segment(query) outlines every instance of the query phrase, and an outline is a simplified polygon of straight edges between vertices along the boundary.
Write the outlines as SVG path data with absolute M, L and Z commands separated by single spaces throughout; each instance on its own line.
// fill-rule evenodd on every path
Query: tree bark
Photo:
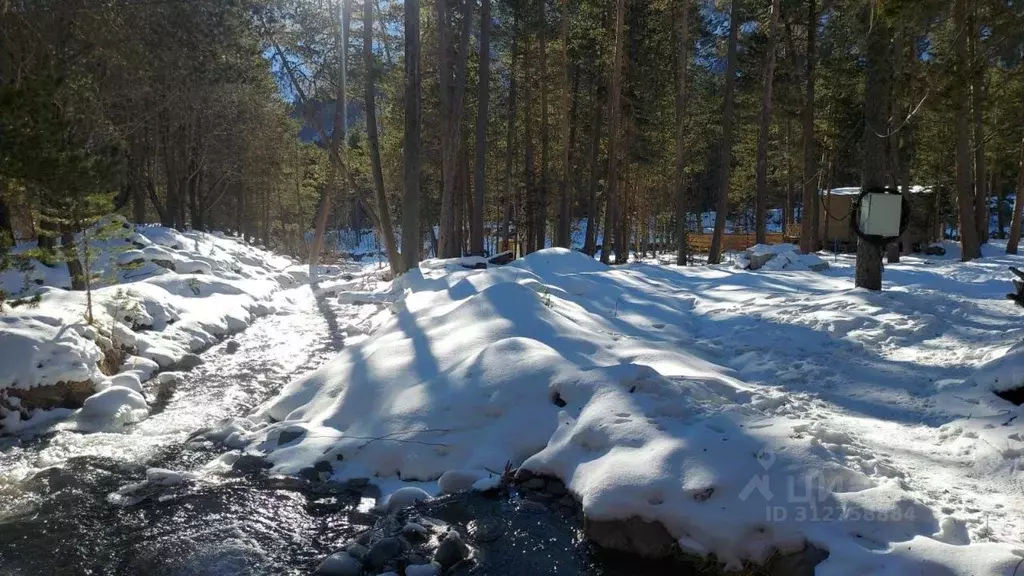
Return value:
M 5 242 L 14 242 L 14 232 L 10 207 L 5 198 L 6 186 L 6 180 L 0 176 L 0 247 Z
M 774 70 L 776 61 L 775 50 L 777 31 L 778 14 L 780 7 L 780 0 L 773 0 L 772 4 L 769 31 L 768 55 L 764 73 L 757 148 L 756 169 L 756 213 L 755 234 L 757 244 L 766 244 L 767 176 L 767 161 L 772 100 Z
M 87 289 L 86 278 L 86 271 L 82 264 L 74 236 L 74 232 L 70 225 L 66 224 L 61 224 L 61 251 L 68 269 L 71 285 L 71 289 L 75 291 L 83 291 Z
M 961 238 L 961 260 L 966 261 L 975 259 L 981 256 L 975 216 L 970 145 L 969 125 L 970 105 L 965 86 L 970 80 L 970 69 L 966 51 L 965 40 L 968 33 L 966 0 L 954 0 L 954 58 L 955 72 L 951 78 L 951 101 L 955 107 L 956 169 L 957 199 Z
M 902 108 L 906 83 L 901 75 L 904 74 L 904 49 L 903 45 L 904 37 L 907 33 L 904 25 L 893 33 L 893 66 L 891 71 L 890 94 L 890 102 L 889 125 L 886 130 L 889 134 L 890 170 L 892 184 L 898 187 L 902 196 L 909 200 L 909 187 L 900 187 L 902 171 L 905 165 L 905 133 L 901 124 L 905 114 Z M 889 244 L 886 248 L 886 263 L 900 263 L 900 248 L 902 241 L 902 237 Z
M 402 269 L 410 270 L 418 266 L 422 245 L 422 237 L 420 229 L 421 118 L 420 37 L 420 0 L 404 0 L 405 52 L 404 77 L 404 100 L 405 114 L 403 156 L 402 252 Z
M 562 137 L 563 143 L 562 158 L 562 176 L 560 184 L 560 196 L 558 216 L 558 224 L 555 245 L 567 248 L 571 247 L 570 235 L 571 231 L 571 204 L 570 200 L 571 160 L 572 140 L 571 133 L 572 112 L 575 108 L 575 103 L 571 79 L 571 64 L 569 58 L 569 0 L 562 0 L 562 17 L 561 30 L 562 34 L 563 84 Z
M 546 227 L 548 219 L 548 210 L 550 178 L 550 151 L 548 107 L 547 64 L 547 39 L 546 0 L 539 0 L 540 23 L 539 34 L 539 74 L 538 89 L 540 93 L 541 117 L 540 127 L 541 153 L 540 179 L 534 215 L 535 219 L 536 248 L 540 250 L 546 248 Z
M 618 149 L 620 137 L 621 97 L 621 80 L 623 64 L 625 0 L 617 0 L 616 5 L 615 40 L 614 55 L 610 81 L 608 171 L 604 221 L 600 262 L 609 264 L 613 233 L 616 228 L 616 221 L 618 214 L 618 189 L 619 185 L 618 162 Z M 628 255 L 616 253 L 616 263 L 623 263 L 628 259 Z M 615 247 L 621 252 L 622 245 Z
M 458 178 L 458 166 L 461 143 L 461 123 L 466 80 L 470 31 L 473 1 L 462 0 L 462 27 L 458 50 L 454 51 L 450 16 L 446 0 L 437 0 L 439 62 L 442 129 L 442 171 L 443 183 L 439 231 L 439 244 L 440 256 L 444 258 L 458 257 L 460 250 L 454 238 L 456 223 L 455 217 L 454 188 Z
M 530 54 L 531 41 L 529 37 L 524 39 L 526 43 L 524 50 L 524 102 L 527 108 L 524 114 L 525 121 L 524 139 L 524 173 L 525 193 L 524 206 L 518 219 L 525 227 L 523 231 L 525 243 L 525 253 L 531 253 L 538 249 L 536 242 L 537 235 L 535 230 L 536 222 L 535 217 L 537 198 L 533 135 L 533 122 L 529 121 L 530 107 L 532 103 L 532 88 L 533 84 L 530 74 L 531 69 Z
M 518 34 L 518 19 L 514 17 L 512 32 L 513 36 L 509 69 L 509 98 L 506 137 L 505 164 L 505 188 L 503 201 L 502 221 L 500 235 L 502 243 L 501 250 L 505 251 L 510 250 L 510 224 L 512 216 L 512 205 L 516 189 L 513 177 L 515 148 L 514 144 L 516 121 L 516 98 L 517 94 L 516 65 Z
M 598 87 L 599 81 L 596 76 L 592 78 L 591 92 L 593 101 L 592 105 L 591 134 L 589 157 L 587 218 L 586 229 L 583 252 L 590 256 L 594 255 L 596 251 L 596 228 L 598 223 L 599 205 L 597 194 L 599 179 L 599 162 L 601 135 L 602 105 Z
M 971 97 L 973 117 L 974 139 L 975 214 L 975 219 L 978 232 L 979 243 L 984 245 L 988 241 L 990 216 L 989 197 L 987 186 L 985 152 L 985 139 L 983 123 L 983 113 L 985 102 L 985 65 L 983 51 L 980 46 L 981 31 L 977 19 L 978 3 L 974 3 L 970 28 L 967 33 L 970 34 L 972 77 Z
M 388 200 L 385 189 L 380 156 L 376 114 L 375 87 L 376 76 L 373 53 L 373 0 L 364 0 L 363 15 L 363 46 L 365 83 L 364 92 L 365 115 L 367 135 L 380 229 L 392 274 L 396 276 L 404 272 L 403 263 L 397 249 Z
M 998 171 L 992 174 L 992 191 L 997 199 L 996 207 L 997 221 L 997 237 L 1001 239 L 1006 239 L 1006 226 L 1004 208 L 1006 197 L 1006 191 L 1002 188 L 1001 183 L 998 178 Z
M 676 124 L 675 145 L 675 166 L 674 181 L 677 225 L 676 236 L 677 265 L 686 265 L 688 260 L 687 223 L 689 213 L 686 192 L 686 177 L 685 173 L 686 159 L 686 114 L 688 106 L 687 78 L 690 49 L 689 30 L 690 0 L 679 0 L 673 13 L 676 18 L 674 30 L 677 42 L 676 53 L 675 120 Z
M 784 219 L 784 235 L 788 236 L 795 227 L 794 200 L 794 191 L 795 187 L 793 178 L 792 151 L 790 146 L 792 129 L 792 122 L 788 116 L 786 119 L 785 144 L 786 156 L 785 164 L 786 174 L 786 201 Z
M 487 126 L 489 98 L 490 60 L 490 0 L 481 0 L 480 21 L 480 49 L 478 75 L 478 100 L 476 130 L 476 140 L 474 196 L 471 225 L 470 253 L 476 255 L 484 255 L 483 237 L 484 233 L 484 207 L 486 182 Z
M 1009 234 L 1006 251 L 1007 254 L 1018 254 L 1018 247 L 1022 231 L 1022 214 L 1024 214 L 1024 139 L 1022 139 L 1020 157 L 1018 168 L 1018 178 Z
M 734 112 L 735 84 L 740 4 L 741 0 L 732 0 L 728 46 L 723 113 L 722 137 L 719 157 L 721 162 L 717 192 L 715 225 L 708 260 L 709 265 L 721 262 L 722 244 L 725 225 L 731 167 Z
M 806 85 L 803 112 L 803 161 L 801 251 L 806 253 L 816 250 L 818 243 L 818 231 L 815 225 L 817 210 L 817 192 L 815 184 L 814 110 L 814 93 L 815 39 L 817 31 L 817 16 L 815 0 L 808 0 L 807 42 L 806 59 Z
M 886 140 L 889 93 L 887 87 L 886 63 L 889 57 L 889 29 L 881 18 L 875 17 L 867 25 L 870 30 L 867 37 L 864 124 L 864 157 L 862 183 L 864 189 L 885 185 L 886 171 Z M 855 286 L 877 291 L 882 289 L 882 247 L 859 239 L 858 244 L 855 277 Z M 871 18 L 871 12 L 866 9 L 867 18 Z

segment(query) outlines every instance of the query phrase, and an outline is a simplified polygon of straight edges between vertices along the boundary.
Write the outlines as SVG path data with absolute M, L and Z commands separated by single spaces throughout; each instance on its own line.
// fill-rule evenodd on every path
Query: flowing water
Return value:
M 311 574 L 322 559 L 375 523 L 362 494 L 258 474 L 206 474 L 197 481 L 153 488 L 141 502 L 128 506 L 113 504 L 108 495 L 145 479 L 149 467 L 196 472 L 226 450 L 207 443 L 189 441 L 195 432 L 230 417 L 246 416 L 293 378 L 326 362 L 343 346 L 344 335 L 339 327 L 338 308 L 316 299 L 307 286 L 278 294 L 279 313 L 259 320 L 234 338 L 240 348 L 231 355 L 223 343 L 203 353 L 205 363 L 187 374 L 167 403 L 156 407 L 148 418 L 119 432 L 82 433 L 62 430 L 35 437 L 0 438 L 0 576 L 57 575 L 274 575 Z M 470 494 L 432 504 L 432 514 L 462 530 L 472 532 L 471 523 L 486 521 L 506 526 L 500 539 L 479 545 L 476 573 L 497 576 L 536 574 L 624 576 L 638 574 L 690 574 L 675 562 L 648 565 L 593 549 L 580 537 L 580 517 L 520 506 L 516 500 L 494 500 Z
M 223 343 L 203 353 L 205 363 L 187 374 L 170 400 L 146 419 L 119 433 L 56 431 L 40 437 L 0 438 L 0 571 L 1 575 L 63 574 L 308 574 L 317 562 L 362 527 L 350 523 L 346 511 L 355 510 L 359 499 L 347 494 L 310 494 L 295 485 L 254 476 L 228 477 L 207 476 L 198 482 L 173 485 L 144 503 L 129 508 L 110 504 L 106 496 L 124 486 L 144 480 L 147 467 L 195 471 L 224 451 L 213 446 L 187 442 L 191 434 L 224 418 L 246 415 L 294 377 L 319 366 L 339 351 L 344 340 L 330 306 L 316 300 L 308 286 L 279 293 L 280 313 L 259 320 L 235 337 L 240 349 L 229 355 Z

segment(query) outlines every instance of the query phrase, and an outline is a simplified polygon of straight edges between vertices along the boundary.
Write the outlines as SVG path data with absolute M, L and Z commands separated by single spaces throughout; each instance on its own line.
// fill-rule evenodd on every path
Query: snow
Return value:
M 819 195 L 823 196 L 829 194 L 836 196 L 859 196 L 862 191 L 862 187 L 839 187 L 837 188 L 819 190 Z M 911 194 L 926 194 L 931 192 L 931 187 L 927 187 L 918 185 L 912 185 L 908 188 Z
M 593 520 L 639 518 L 662 523 L 688 552 L 714 555 L 731 568 L 811 543 L 830 552 L 818 575 L 905 574 L 1011 574 L 1023 556 L 1024 411 L 992 394 L 1023 373 L 1021 311 L 1003 297 L 1009 285 L 1006 265 L 1024 265 L 1024 258 L 999 254 L 1001 246 L 993 242 L 980 262 L 960 263 L 954 244 L 943 257 L 909 256 L 885 269 L 883 293 L 853 288 L 853 257 L 830 256 L 830 268 L 820 273 L 791 268 L 746 270 L 727 264 L 692 269 L 639 263 L 611 268 L 564 249 L 547 249 L 507 266 L 470 271 L 458 260 L 433 260 L 398 278 L 387 291 L 367 291 L 354 301 L 371 302 L 377 328 L 316 371 L 296 379 L 250 417 L 257 425 L 245 431 L 246 450 L 267 457 L 273 473 L 296 474 L 307 466 L 330 464 L 334 480 L 367 478 L 391 492 L 403 482 L 447 492 L 494 487 L 507 463 L 561 479 Z M 794 252 L 788 247 L 761 248 L 784 256 Z M 279 444 L 281 430 L 302 431 Z
M 148 413 L 148 405 L 144 397 L 138 392 L 130 388 L 119 386 L 111 386 L 85 399 L 82 408 L 75 412 L 75 417 L 86 424 L 97 424 L 101 426 L 111 423 L 122 425 L 138 421 Z
M 89 383 L 98 393 L 74 418 L 94 423 L 103 418 L 119 424 L 138 418 L 146 402 L 139 403 L 144 383 L 160 370 L 171 368 L 190 354 L 212 346 L 225 336 L 244 329 L 256 318 L 275 312 L 271 299 L 276 292 L 309 279 L 292 260 L 217 233 L 183 232 L 156 226 L 132 226 L 117 218 L 110 218 L 89 233 L 91 258 L 97 278 L 92 293 L 94 323 L 86 323 L 86 292 L 68 290 L 70 283 L 64 264 L 51 267 L 34 260 L 26 273 L 14 269 L 0 272 L 0 287 L 16 297 L 39 296 L 39 302 L 0 310 L 0 421 L 3 432 L 16 432 L 39 420 L 10 401 L 4 389 L 27 389 L 65 383 Z M 116 348 L 127 352 L 117 374 L 107 376 L 99 369 L 104 355 Z M 14 252 L 22 253 L 35 247 L 21 244 Z M 135 397 L 116 391 L 128 389 Z

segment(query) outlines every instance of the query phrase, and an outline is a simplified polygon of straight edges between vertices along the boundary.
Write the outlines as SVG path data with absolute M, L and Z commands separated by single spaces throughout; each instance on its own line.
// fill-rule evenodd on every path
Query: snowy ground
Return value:
M 65 264 L 46 266 L 36 261 L 28 271 L 10 270 L 0 273 L 0 288 L 14 296 L 40 295 L 40 302 L 0 310 L 0 430 L 9 433 L 69 415 L 86 429 L 139 420 L 148 412 L 142 384 L 159 371 L 181 366 L 182 361 L 198 361 L 189 356 L 248 326 L 256 318 L 273 312 L 272 295 L 283 288 L 294 287 L 308 281 L 307 268 L 275 254 L 223 236 L 196 232 L 181 233 L 162 227 L 132 227 L 118 220 L 103 240 L 90 243 L 96 289 L 92 293 L 94 323 L 86 323 L 86 292 L 68 290 L 70 282 Z M 24 404 L 24 393 L 42 387 L 65 386 L 74 382 L 99 393 L 73 414 L 70 409 L 34 410 Z M 21 245 L 20 252 L 33 247 Z
M 640 263 L 609 269 L 577 253 L 549 249 L 505 267 L 469 271 L 455 262 L 430 261 L 398 280 L 390 292 L 359 292 L 356 286 L 338 286 L 339 299 L 350 304 L 392 302 L 374 333 L 313 373 L 295 380 L 252 417 L 262 423 L 234 438 L 250 452 L 268 457 L 277 472 L 294 474 L 310 465 L 336 479 L 368 477 L 385 486 L 400 480 L 447 491 L 492 485 L 507 461 L 563 480 L 592 519 L 640 518 L 662 522 L 688 552 L 713 553 L 729 567 L 796 549 L 808 541 L 830 552 L 817 574 L 1012 574 L 1024 557 L 1024 426 L 1019 409 L 991 392 L 1021 374 L 1018 351 L 1003 357 L 1024 335 L 1020 310 L 1007 300 L 1007 264 L 1024 265 L 1024 258 L 1003 256 L 999 245 L 988 245 L 985 260 L 962 265 L 952 244 L 946 257 L 909 257 L 885 270 L 885 291 L 874 293 L 852 288 L 853 258 L 827 256 L 829 271 L 746 271 L 733 265 L 687 268 Z

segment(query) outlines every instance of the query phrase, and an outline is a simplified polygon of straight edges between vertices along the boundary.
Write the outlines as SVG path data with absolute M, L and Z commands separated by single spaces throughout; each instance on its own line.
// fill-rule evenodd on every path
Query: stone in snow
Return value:
M 337 552 L 323 560 L 316 570 L 317 576 L 361 576 L 363 573 L 363 567 L 361 562 L 346 552 Z

